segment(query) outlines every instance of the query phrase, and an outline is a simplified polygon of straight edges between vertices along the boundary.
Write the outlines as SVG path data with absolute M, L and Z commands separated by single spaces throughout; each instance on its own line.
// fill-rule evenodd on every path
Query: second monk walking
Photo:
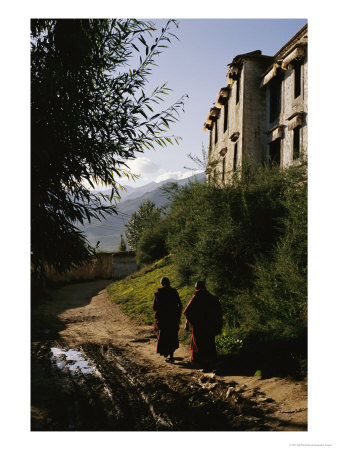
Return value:
M 222 310 L 219 300 L 207 290 L 204 281 L 198 281 L 195 286 L 196 290 L 190 301 L 184 311 L 187 320 L 186 327 L 187 331 L 189 322 L 193 328 L 190 348 L 191 362 L 198 363 L 206 368 L 210 368 L 216 363 L 216 357 L 215 336 L 222 330 Z

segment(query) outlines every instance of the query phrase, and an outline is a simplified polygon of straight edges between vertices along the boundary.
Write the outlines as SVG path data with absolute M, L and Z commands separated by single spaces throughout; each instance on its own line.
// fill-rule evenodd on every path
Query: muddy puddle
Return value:
M 82 374 L 86 375 L 94 373 L 94 367 L 84 358 L 83 354 L 80 350 L 72 349 L 67 350 L 62 348 L 56 347 L 51 347 L 51 363 L 59 369 L 65 371 L 69 371 L 73 375 Z

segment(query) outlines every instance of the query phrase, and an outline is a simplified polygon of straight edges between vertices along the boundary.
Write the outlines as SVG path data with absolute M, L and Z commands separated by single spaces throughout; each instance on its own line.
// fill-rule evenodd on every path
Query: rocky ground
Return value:
M 188 349 L 184 344 L 176 351 L 174 364 L 168 363 L 156 353 L 156 338 L 153 328 L 137 323 L 121 312 L 119 306 L 109 301 L 105 288 L 109 281 L 100 280 L 91 282 L 68 285 L 52 291 L 42 300 L 32 304 L 32 327 L 31 398 L 32 406 L 31 427 L 33 431 L 43 430 L 66 431 L 153 431 L 157 430 L 188 431 L 307 431 L 307 387 L 305 382 L 279 378 L 248 377 L 237 374 L 223 375 L 217 371 L 205 373 L 190 366 Z

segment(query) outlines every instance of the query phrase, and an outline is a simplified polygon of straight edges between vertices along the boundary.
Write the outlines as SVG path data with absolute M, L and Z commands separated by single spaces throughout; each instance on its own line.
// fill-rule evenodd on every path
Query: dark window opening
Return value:
M 281 80 L 277 78 L 274 78 L 270 83 L 270 122 L 272 122 L 277 119 L 280 113 L 281 107 Z
M 238 146 L 237 142 L 234 147 L 234 155 L 233 168 L 234 172 L 237 168 L 237 144 Z
M 300 63 L 296 63 L 294 66 L 294 98 L 297 98 L 301 93 L 301 65 Z
M 276 139 L 276 140 L 270 143 L 269 146 L 269 164 L 272 165 L 280 165 L 281 153 L 281 139 Z
M 226 102 L 224 106 L 224 133 L 227 129 L 228 125 L 228 102 Z
M 300 154 L 300 127 L 297 127 L 293 129 L 293 160 L 299 158 Z
M 215 144 L 216 144 L 218 140 L 218 136 L 217 123 L 217 119 L 214 123 L 214 140 Z
M 224 183 L 225 177 L 225 156 L 222 161 L 222 180 Z
M 210 129 L 209 136 L 209 152 L 211 152 L 212 144 L 212 132 Z
M 239 101 L 240 85 L 240 77 L 238 76 L 236 83 L 236 105 Z

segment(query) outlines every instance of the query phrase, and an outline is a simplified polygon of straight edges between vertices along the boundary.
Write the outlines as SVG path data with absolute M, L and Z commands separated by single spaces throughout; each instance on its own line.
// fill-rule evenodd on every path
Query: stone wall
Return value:
M 241 83 L 240 94 L 240 100 L 236 105 L 236 84 L 239 81 L 235 81 L 229 90 L 229 95 L 227 100 L 228 116 L 227 128 L 224 133 L 224 126 L 225 106 L 223 105 L 219 112 L 217 119 L 213 125 L 211 131 L 211 145 L 209 151 L 208 163 L 211 163 L 211 175 L 217 175 L 217 180 L 220 181 L 223 168 L 223 157 L 225 160 L 225 179 L 230 182 L 233 170 L 235 142 L 232 142 L 230 138 L 233 134 L 241 130 L 243 113 L 243 103 L 242 99 L 243 91 L 243 78 L 241 75 L 239 82 Z M 238 162 L 240 165 L 241 159 L 242 137 L 241 132 L 237 141 L 237 150 Z M 218 130 L 218 139 L 216 144 L 215 142 L 215 124 L 217 124 Z M 226 149 L 226 153 L 221 158 L 220 153 L 224 149 Z M 217 161 L 216 165 L 212 164 Z
M 269 161 L 269 152 L 275 153 L 280 145 L 280 164 L 282 168 L 300 162 L 302 156 L 307 156 L 307 115 L 308 107 L 307 102 L 308 86 L 307 37 L 307 26 L 304 26 L 293 38 L 278 51 L 274 57 L 263 55 L 258 51 L 236 56 L 231 64 L 228 73 L 228 86 L 221 89 L 204 125 L 204 130 L 208 129 L 210 134 L 210 141 L 208 156 L 207 181 L 215 177 L 220 185 L 232 182 L 234 163 L 234 150 L 237 145 L 237 168 L 244 162 L 249 161 L 256 165 Z M 270 118 L 270 92 L 274 85 L 278 88 L 278 82 L 281 90 L 280 114 L 276 106 L 276 113 L 271 123 Z M 295 68 L 301 63 L 301 87 L 300 94 L 295 99 L 295 69 Z M 224 103 L 223 92 L 227 92 L 226 100 L 228 107 L 228 128 L 224 133 L 224 116 L 225 106 L 220 104 L 220 97 Z M 237 83 L 240 83 L 239 101 L 236 102 Z M 217 125 L 218 139 L 215 144 L 215 125 Z M 299 142 L 300 154 L 294 152 L 294 147 L 298 147 Z M 225 178 L 223 183 L 222 177 L 225 167 Z M 274 140 L 276 145 L 270 145 Z
M 270 89 L 269 83 L 265 89 L 266 95 L 266 155 L 268 155 L 269 145 L 273 138 L 271 130 L 277 127 L 281 129 L 280 148 L 280 167 L 285 168 L 293 164 L 298 164 L 299 159 L 294 159 L 293 150 L 293 138 L 294 132 L 290 124 L 294 116 L 300 114 L 302 118 L 302 123 L 299 129 L 300 137 L 300 157 L 306 157 L 308 144 L 308 134 L 307 119 L 308 103 L 307 99 L 308 93 L 308 69 L 307 46 L 307 28 L 305 25 L 274 57 L 275 62 L 282 61 L 293 50 L 300 46 L 302 47 L 306 57 L 300 61 L 301 73 L 301 85 L 300 94 L 296 99 L 294 94 L 295 84 L 295 69 L 292 61 L 285 70 L 280 70 L 281 76 L 281 106 L 279 116 L 272 122 L 269 121 Z
M 112 275 L 113 279 L 119 279 L 124 277 L 137 271 L 138 267 L 136 263 L 135 253 L 130 251 L 131 252 L 123 252 L 113 253 L 112 267 L 113 267 Z
M 264 135 L 265 129 L 265 91 L 260 90 L 260 78 L 262 73 L 271 62 L 272 58 L 254 52 L 255 54 L 242 55 L 241 62 L 238 68 L 239 78 L 235 79 L 227 86 L 228 92 L 227 102 L 228 116 L 227 128 L 224 133 L 225 106 L 223 105 L 219 110 L 217 117 L 210 130 L 211 138 L 208 157 L 209 172 L 211 176 L 217 175 L 217 181 L 222 184 L 223 164 L 225 168 L 225 183 L 231 183 L 234 167 L 234 161 L 235 145 L 237 149 L 237 167 L 241 166 L 244 161 L 250 161 L 257 164 L 262 163 L 264 157 L 265 145 Z M 215 122 L 218 127 L 218 140 L 215 144 Z M 236 98 L 237 83 L 240 87 L 238 103 Z
M 243 142 L 243 155 L 242 160 L 256 165 L 264 163 L 265 149 L 265 125 L 266 121 L 265 108 L 265 93 L 260 87 L 261 75 L 270 63 L 270 59 L 266 58 L 262 59 L 257 58 L 245 60 L 243 66 L 244 89 L 243 96 L 243 122 L 242 126 Z
M 307 90 L 307 66 L 307 56 L 301 66 L 301 92 L 298 98 L 294 98 L 294 71 L 292 67 L 286 71 L 282 86 L 282 109 L 280 119 L 280 123 L 283 127 L 284 131 L 284 139 L 282 140 L 281 157 L 281 167 L 286 167 L 293 162 L 293 131 L 288 129 L 289 118 L 294 114 L 303 112 L 303 125 L 300 129 L 300 139 L 301 155 L 305 156 L 307 153 Z
M 126 252 L 106 253 L 105 252 L 99 253 L 96 257 L 92 258 L 91 262 L 82 265 L 72 269 L 63 274 L 57 273 L 54 269 L 48 268 L 46 277 L 48 281 L 55 283 L 75 282 L 82 281 L 88 281 L 96 279 L 119 279 L 132 273 L 136 272 L 138 268 L 136 262 L 135 253 L 130 251 Z

